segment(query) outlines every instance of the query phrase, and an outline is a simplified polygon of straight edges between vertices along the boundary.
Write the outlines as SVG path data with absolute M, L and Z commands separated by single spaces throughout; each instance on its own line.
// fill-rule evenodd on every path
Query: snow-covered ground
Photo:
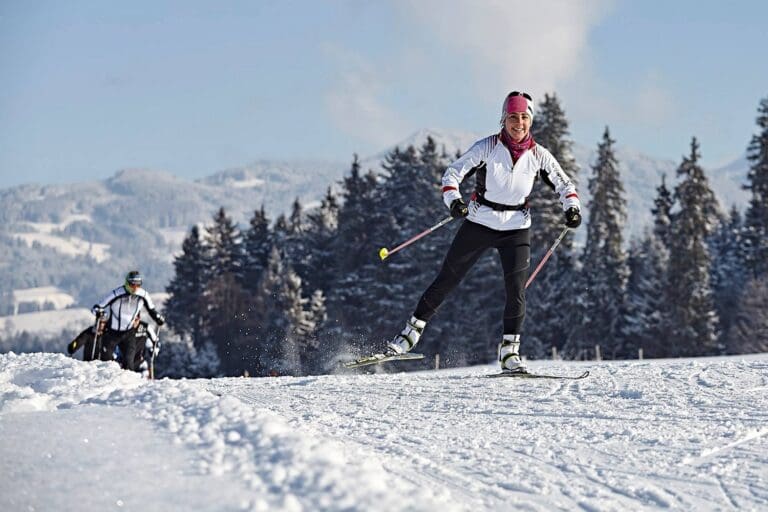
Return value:
M 39 309 L 49 304 L 55 309 L 63 309 L 70 306 L 75 303 L 74 297 L 60 289 L 53 286 L 41 287 L 21 289 L 16 289 L 12 291 L 14 307 L 17 311 L 20 304 L 35 304 Z
M 532 362 L 531 369 L 566 375 L 589 369 L 592 376 L 580 381 L 484 379 L 491 366 L 404 374 L 348 374 L 317 377 L 146 381 L 107 362 L 85 363 L 57 354 L 2 354 L 0 366 L 0 510 L 164 510 L 383 510 L 622 510 L 768 510 L 768 355 L 714 359 L 589 363 Z
M 32 312 L 9 316 L 0 316 L 0 334 L 17 335 L 23 332 L 39 336 L 52 336 L 65 331 L 77 333 L 94 323 L 94 314 L 86 308 L 73 308 L 70 309 Z M 63 348 L 69 340 L 62 342 Z
M 99 263 L 107 260 L 110 256 L 109 252 L 110 244 L 96 243 L 90 242 L 76 237 L 51 234 L 40 232 L 36 233 L 12 233 L 11 236 L 22 241 L 32 248 L 36 242 L 42 246 L 50 248 L 64 255 L 73 257 L 80 256 L 89 256 Z

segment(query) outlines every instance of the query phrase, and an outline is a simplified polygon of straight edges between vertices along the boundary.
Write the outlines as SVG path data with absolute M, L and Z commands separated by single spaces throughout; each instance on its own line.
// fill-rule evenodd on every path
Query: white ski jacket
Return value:
M 484 177 L 485 199 L 494 203 L 511 206 L 524 205 L 531 192 L 537 175 L 553 187 L 559 196 L 564 211 L 571 207 L 581 208 L 575 186 L 549 151 L 539 144 L 524 152 L 514 164 L 510 152 L 501 141 L 499 133 L 478 141 L 464 154 L 449 166 L 443 176 L 442 183 L 443 199 L 448 208 L 455 199 L 462 198 L 458 187 L 470 171 L 485 163 Z M 503 231 L 529 228 L 531 224 L 530 210 L 527 206 L 519 210 L 508 210 L 500 211 L 479 203 L 474 198 L 470 202 L 468 220 L 495 230 Z
M 160 324 L 164 323 L 164 319 L 159 315 L 153 302 L 149 294 L 142 288 L 138 288 L 134 293 L 130 293 L 123 285 L 111 291 L 104 299 L 94 306 L 92 311 L 96 314 L 99 310 L 103 310 L 107 316 L 109 322 L 108 327 L 114 331 L 126 331 L 137 324 L 136 320 L 139 315 L 142 308 L 145 308 L 154 321 Z

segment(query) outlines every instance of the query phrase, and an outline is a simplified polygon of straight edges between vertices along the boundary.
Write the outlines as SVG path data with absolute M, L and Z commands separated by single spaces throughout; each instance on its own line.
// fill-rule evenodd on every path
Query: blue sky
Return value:
M 688 151 L 691 136 L 699 137 L 704 166 L 716 167 L 742 155 L 754 131 L 757 106 L 768 94 L 767 35 L 768 1 L 641 1 L 391 0 L 176 2 L 149 1 L 111 2 L 1 0 L 0 5 L 0 188 L 23 183 L 64 183 L 106 178 L 119 169 L 137 167 L 165 170 L 186 178 L 196 178 L 258 159 L 326 159 L 349 163 L 354 152 L 366 157 L 424 128 L 488 134 L 496 130 L 501 101 L 508 90 L 521 89 L 538 96 L 556 91 L 568 116 L 574 141 L 595 147 L 607 124 L 619 145 L 628 146 L 654 157 L 677 160 Z

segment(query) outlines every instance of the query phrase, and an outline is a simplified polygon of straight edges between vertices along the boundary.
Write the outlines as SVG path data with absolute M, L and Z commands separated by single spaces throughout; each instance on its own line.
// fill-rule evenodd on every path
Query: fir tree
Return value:
M 625 357 L 632 358 L 642 349 L 644 357 L 655 358 L 672 356 L 668 338 L 663 329 L 663 312 L 668 307 L 666 302 L 668 253 L 666 247 L 653 232 L 647 232 L 643 239 L 631 241 L 628 259 L 629 276 L 627 287 L 626 311 L 622 323 L 622 341 L 621 352 Z
M 242 285 L 243 248 L 241 235 L 237 227 L 222 207 L 214 216 L 212 225 L 206 227 L 206 256 L 209 278 L 206 286 L 201 293 L 205 305 L 202 317 L 203 328 L 211 341 L 216 345 L 223 369 L 229 375 L 238 375 L 247 364 L 243 339 L 243 324 L 247 319 L 245 315 L 248 299 Z
M 228 272 L 214 276 L 209 283 L 207 289 L 207 310 L 204 318 L 207 332 L 216 348 L 221 364 L 222 371 L 228 376 L 243 376 L 246 371 L 250 374 L 252 368 L 251 357 L 251 348 L 247 339 L 248 329 L 248 317 L 246 313 L 250 302 L 249 297 L 242 287 L 236 275 Z
M 278 249 L 274 246 L 269 257 L 268 264 L 253 300 L 249 337 L 249 343 L 257 374 L 265 375 L 274 372 L 298 375 L 302 373 L 301 357 L 305 347 L 311 345 L 310 341 L 319 325 L 318 319 L 315 314 L 322 316 L 325 312 L 318 312 L 304 306 L 309 301 L 302 296 L 301 279 L 287 262 L 283 261 Z
M 719 320 L 719 329 L 726 338 L 735 317 L 748 276 L 744 266 L 745 256 L 745 245 L 743 239 L 744 229 L 740 212 L 734 204 L 728 220 L 720 224 L 709 240 L 709 246 L 712 257 L 711 284 Z
M 764 275 L 758 278 L 753 278 L 747 283 L 728 338 L 727 353 L 733 354 L 760 353 L 768 352 L 768 275 Z
M 662 174 L 660 186 L 656 188 L 657 194 L 651 211 L 653 215 L 653 226 L 641 240 L 632 240 L 628 257 L 629 277 L 627 285 L 626 311 L 623 320 L 622 332 L 623 345 L 622 352 L 628 357 L 633 357 L 641 348 L 645 357 L 656 358 L 673 356 L 673 353 L 665 335 L 664 313 L 668 308 L 669 300 L 668 296 L 667 271 L 669 264 L 669 250 L 667 244 L 669 237 L 674 199 L 672 193 L 666 186 L 666 176 Z
M 281 252 L 281 256 L 290 263 L 294 270 L 301 276 L 305 276 L 309 274 L 311 266 L 310 260 L 311 255 L 307 246 L 306 232 L 307 228 L 307 219 L 303 206 L 298 197 L 293 202 L 290 216 L 285 221 L 284 225 L 276 226 L 275 232 L 282 232 L 279 236 L 278 248 Z
M 553 345 L 561 350 L 569 334 L 568 326 L 578 299 L 578 291 L 573 288 L 573 273 L 576 265 L 573 247 L 573 237 L 568 235 L 547 264 L 546 269 L 539 274 L 527 293 L 527 309 L 523 342 L 521 348 L 522 353 L 538 358 Z M 532 127 L 532 133 L 536 142 L 547 148 L 560 164 L 567 176 L 577 185 L 579 167 L 572 153 L 573 143 L 570 138 L 568 121 L 556 95 L 545 94 L 544 101 L 539 104 Z M 563 208 L 556 193 L 541 180 L 537 180 L 529 200 L 532 213 L 531 242 L 531 269 L 535 267 L 563 229 L 564 217 Z
M 259 284 L 253 298 L 253 306 L 250 318 L 252 327 L 248 333 L 256 375 L 267 375 L 276 371 L 283 366 L 280 358 L 282 353 L 280 345 L 287 327 L 282 302 L 278 298 L 282 292 L 282 277 L 287 272 L 282 258 L 277 248 L 273 246 L 270 252 L 267 267 L 262 274 Z
M 672 210 L 674 206 L 674 199 L 671 192 L 666 185 L 666 175 L 663 173 L 661 184 L 656 190 L 658 194 L 654 200 L 654 207 L 651 211 L 654 217 L 654 235 L 664 244 L 669 243 L 669 233 L 671 221 Z
M 328 318 L 325 297 L 320 289 L 314 291 L 309 300 L 308 307 L 297 330 L 300 342 L 299 347 L 300 362 L 303 374 L 323 373 L 331 368 L 337 361 L 338 353 L 327 349 L 330 345 L 320 335 Z
M 323 337 L 334 345 L 328 349 L 339 353 L 346 352 L 346 345 L 358 345 L 364 331 L 363 327 L 356 319 L 357 312 L 363 309 L 372 307 L 368 300 L 365 287 L 361 280 L 364 276 L 362 266 L 371 259 L 371 252 L 362 249 L 373 246 L 370 225 L 371 212 L 374 211 L 374 195 L 377 184 L 377 177 L 370 171 L 366 174 L 362 174 L 357 154 L 355 155 L 348 175 L 342 179 L 340 195 L 342 203 L 339 208 L 336 241 L 333 254 L 331 274 L 334 280 L 327 295 L 327 303 L 329 322 L 325 324 Z
M 206 246 L 208 250 L 208 266 L 212 277 L 229 274 L 239 277 L 241 276 L 243 257 L 243 249 L 241 235 L 235 223 L 226 213 L 225 208 L 221 208 L 214 216 L 212 225 L 206 228 Z
M 337 236 L 339 216 L 339 208 L 337 197 L 329 186 L 326 193 L 319 207 L 307 215 L 307 227 L 305 233 L 306 258 L 305 262 L 306 266 L 303 272 L 297 268 L 307 290 L 328 290 L 332 285 L 334 278 L 335 257 L 338 243 Z
M 301 355 L 302 351 L 302 341 L 313 333 L 314 328 L 304 307 L 307 301 L 302 295 L 302 286 L 301 279 L 291 268 L 286 268 L 284 273 L 280 276 L 279 291 L 274 297 L 277 307 L 276 309 L 282 313 L 282 325 L 276 326 L 276 334 L 280 337 L 276 339 L 279 350 L 279 366 L 281 374 L 302 375 Z
M 746 263 L 753 277 L 760 277 L 768 273 L 768 97 L 761 101 L 758 111 L 757 124 L 761 131 L 753 136 L 748 147 L 748 159 L 752 164 L 747 176 L 749 183 L 745 188 L 751 192 L 750 202 L 745 217 L 745 239 L 747 246 L 747 258 Z
M 547 148 L 559 163 L 565 173 L 575 185 L 578 185 L 579 166 L 573 154 L 573 142 L 570 138 L 569 124 L 564 111 L 555 93 L 551 95 L 545 93 L 544 100 L 538 105 L 531 132 L 536 142 Z M 536 228 L 531 233 L 532 256 L 542 256 L 562 230 L 564 219 L 563 209 L 558 196 L 552 189 L 540 180 L 537 180 L 529 198 Z M 558 249 L 560 259 L 573 258 L 573 240 L 567 237 Z
M 263 205 L 261 209 L 255 211 L 249 222 L 249 229 L 243 234 L 243 261 L 242 265 L 243 283 L 245 289 L 251 291 L 255 289 L 267 264 L 268 259 L 273 243 L 268 219 Z
M 179 335 L 189 337 L 197 348 L 202 347 L 203 341 L 202 320 L 203 306 L 200 295 L 206 286 L 208 277 L 205 253 L 205 248 L 200 237 L 198 226 L 193 226 L 182 244 L 182 252 L 174 258 L 174 264 L 175 274 L 166 289 L 169 295 L 165 305 L 165 309 L 168 325 Z
M 697 140 L 692 138 L 690 157 L 684 158 L 677 171 L 682 180 L 675 189 L 675 198 L 680 210 L 673 214 L 669 241 L 670 257 L 668 272 L 668 283 L 669 303 L 665 321 L 667 328 L 666 334 L 674 343 L 675 356 L 713 355 L 722 352 L 716 335 L 717 321 L 710 281 L 711 259 L 707 244 L 707 239 L 716 222 L 717 202 L 704 173 L 698 162 L 700 156 Z
M 293 235 L 301 234 L 304 230 L 304 224 L 305 218 L 304 209 L 298 197 L 296 197 L 292 205 L 292 210 L 288 222 L 289 232 Z
M 583 268 L 579 276 L 581 284 L 577 325 L 565 351 L 573 357 L 586 349 L 601 343 L 605 354 L 614 357 L 625 356 L 621 349 L 621 320 L 624 314 L 625 294 L 628 271 L 622 233 L 627 216 L 625 196 L 613 147 L 615 141 L 610 138 L 609 130 L 606 126 L 602 141 L 598 146 L 597 159 L 588 185 L 591 195 L 586 244 L 582 258 Z

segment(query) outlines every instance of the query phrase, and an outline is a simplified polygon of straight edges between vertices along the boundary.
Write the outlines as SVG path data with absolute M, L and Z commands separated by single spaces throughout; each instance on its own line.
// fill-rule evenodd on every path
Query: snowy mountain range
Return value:
M 297 196 L 305 207 L 316 205 L 329 186 L 335 186 L 350 169 L 350 162 L 314 161 L 256 161 L 238 168 L 228 169 L 195 181 L 185 180 L 164 172 L 144 169 L 126 169 L 105 180 L 61 185 L 23 185 L 0 190 L 0 272 L 11 277 L 12 288 L 57 286 L 74 295 L 80 304 L 93 300 L 92 295 L 109 288 L 129 268 L 142 268 L 160 292 L 172 275 L 172 258 L 192 224 L 209 223 L 213 214 L 222 206 L 243 226 L 254 210 L 264 205 L 271 220 L 288 211 Z M 668 186 L 674 187 L 677 162 L 656 160 L 637 151 L 619 146 L 617 151 L 628 199 L 628 235 L 639 235 L 651 219 L 650 208 L 662 175 L 666 173 Z M 748 195 L 740 187 L 746 180 L 748 164 L 744 157 L 726 166 L 708 172 L 713 188 L 727 209 L 734 203 L 744 210 Z M 450 156 L 466 149 L 483 134 L 423 130 L 396 144 L 402 148 L 412 145 L 418 148 L 431 136 Z M 594 158 L 594 149 L 576 145 L 574 154 L 581 167 L 579 186 L 584 205 L 589 201 L 587 183 Z M 363 170 L 380 170 L 382 159 L 393 147 L 360 159 Z

